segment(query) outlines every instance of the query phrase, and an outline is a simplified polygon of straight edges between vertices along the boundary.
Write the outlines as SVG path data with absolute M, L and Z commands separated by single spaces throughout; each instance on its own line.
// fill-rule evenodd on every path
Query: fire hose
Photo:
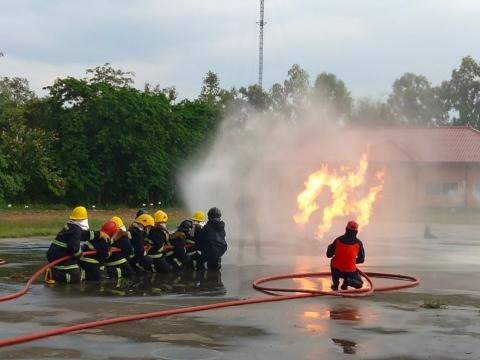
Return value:
M 371 295 L 375 291 L 390 291 L 414 287 L 419 284 L 419 280 L 410 276 L 384 273 L 364 272 L 359 270 L 361 275 L 364 277 L 368 284 L 368 288 L 340 291 L 325 291 L 313 289 L 301 289 L 276 287 L 261 285 L 269 282 L 288 279 L 302 278 L 323 277 L 329 276 L 331 272 L 319 272 L 296 274 L 289 274 L 262 278 L 258 279 L 253 282 L 253 286 L 256 290 L 275 296 L 242 299 L 203 305 L 166 310 L 111 318 L 77 324 L 8 338 L 0 340 L 0 347 L 24 343 L 49 337 L 97 327 L 145 319 L 169 316 L 237 306 L 289 300 L 327 295 L 345 297 L 359 297 Z M 6 296 L 0 298 L 0 301 L 6 301 L 20 296 L 27 292 L 31 283 L 46 270 L 69 257 L 64 257 L 46 265 L 33 274 L 23 289 L 17 293 Z M 381 278 L 405 281 L 406 283 L 392 286 L 378 287 L 374 287 L 370 277 Z M 285 292 L 295 294 L 283 295 L 278 294 Z

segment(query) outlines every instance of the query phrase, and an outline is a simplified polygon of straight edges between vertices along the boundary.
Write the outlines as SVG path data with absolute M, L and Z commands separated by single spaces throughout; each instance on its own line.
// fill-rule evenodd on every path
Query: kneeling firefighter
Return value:
M 200 231 L 196 239 L 197 241 L 197 246 L 201 252 L 202 263 L 206 262 L 208 270 L 216 270 L 221 268 L 221 256 L 226 252 L 227 248 L 225 227 L 225 223 L 221 219 L 221 211 L 217 207 L 213 207 L 207 212 L 208 221 L 204 227 Z
M 166 255 L 164 249 L 169 240 L 169 234 L 166 228 L 166 223 L 168 220 L 168 215 L 163 211 L 159 210 L 154 213 L 154 219 L 155 225 L 150 231 L 146 239 L 147 244 L 149 245 L 149 249 L 147 255 L 152 259 L 153 263 L 152 271 L 154 272 L 167 273 L 171 271 L 171 267 L 166 260 Z
M 358 228 L 358 224 L 352 220 L 347 223 L 345 234 L 337 238 L 328 246 L 326 256 L 333 259 L 331 261 L 332 290 L 337 291 L 338 289 L 340 277 L 344 280 L 341 286 L 341 290 L 347 290 L 349 285 L 359 290 L 363 285 L 363 282 L 357 268 L 356 264 L 365 262 L 365 253 L 363 243 L 357 238 Z
M 130 225 L 129 232 L 131 236 L 131 242 L 133 249 L 133 253 L 129 260 L 130 264 L 135 271 L 140 273 L 143 272 L 151 272 L 153 263 L 151 258 L 147 254 L 145 248 L 145 240 L 148 234 L 151 229 L 155 224 L 154 219 L 151 215 L 147 214 L 142 214 L 135 219 L 135 221 Z
M 193 213 L 191 218 L 192 226 L 193 231 L 186 235 L 186 252 L 189 259 L 189 266 L 195 270 L 200 269 L 204 269 L 201 254 L 199 253 L 196 239 L 205 222 L 206 218 L 203 211 L 197 211 Z
M 73 257 L 54 266 L 51 271 L 47 271 L 45 279 L 47 282 L 54 281 L 61 283 L 77 283 L 81 281 L 80 270 L 77 260 L 81 255 L 80 242 L 89 236 L 89 228 L 87 211 L 85 207 L 80 206 L 73 209 L 70 215 L 70 219 L 58 234 L 52 242 L 46 254 L 47 260 L 51 262 L 65 256 L 71 256 Z
M 96 251 L 96 253 L 87 255 L 83 254 L 79 259 L 78 263 L 84 276 L 85 280 L 94 281 L 102 280 L 102 271 L 105 260 L 109 257 L 110 244 L 110 239 L 116 235 L 119 229 L 117 225 L 114 221 L 109 220 L 103 224 L 99 232 L 95 232 L 93 239 L 86 241 L 82 249 L 84 251 Z
M 172 248 L 171 250 L 167 251 L 166 256 L 167 262 L 171 265 L 174 270 L 178 270 L 183 269 L 189 266 L 190 259 L 187 255 L 186 249 L 186 245 L 187 237 L 193 236 L 193 222 L 190 220 L 183 220 L 174 232 L 170 237 L 168 243 Z
M 110 240 L 110 246 L 121 250 L 118 252 L 111 252 L 105 263 L 107 273 L 110 278 L 114 279 L 125 278 L 129 278 L 133 276 L 134 272 L 128 260 L 133 253 L 133 249 L 130 240 L 130 235 L 127 231 L 122 219 L 117 216 L 115 216 L 110 219 L 115 222 L 119 229 L 118 233 Z

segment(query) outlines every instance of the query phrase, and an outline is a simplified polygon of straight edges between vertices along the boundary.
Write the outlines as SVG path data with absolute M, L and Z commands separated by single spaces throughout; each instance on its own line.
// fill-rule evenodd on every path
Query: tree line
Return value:
M 281 121 L 292 121 L 292 126 L 301 121 L 303 115 L 313 109 L 319 118 L 327 117 L 339 126 L 361 126 L 410 125 L 429 126 L 469 124 L 480 129 L 480 64 L 471 57 L 464 57 L 458 69 L 452 71 L 451 78 L 434 87 L 425 76 L 406 73 L 394 82 L 388 98 L 383 100 L 361 99 L 355 100 L 344 82 L 333 74 L 324 72 L 318 75 L 312 84 L 308 72 L 296 64 L 291 67 L 283 83 L 275 83 L 268 91 L 256 85 L 225 90 L 221 88 L 218 76 L 210 70 L 204 78 L 200 94 L 196 99 L 179 100 L 175 87 L 163 88 L 146 84 L 142 90 L 133 86 L 133 73 L 116 69 L 108 64 L 87 70 L 84 78 L 69 77 L 58 79 L 47 89 L 48 95 L 39 97 L 31 90 L 26 78 L 0 78 L 0 203 L 19 202 L 57 203 L 72 204 L 80 202 L 87 204 L 123 204 L 136 206 L 143 202 L 178 203 L 175 174 L 187 161 L 207 148 L 214 138 L 216 130 L 226 116 L 234 116 L 240 121 L 261 113 L 270 113 Z

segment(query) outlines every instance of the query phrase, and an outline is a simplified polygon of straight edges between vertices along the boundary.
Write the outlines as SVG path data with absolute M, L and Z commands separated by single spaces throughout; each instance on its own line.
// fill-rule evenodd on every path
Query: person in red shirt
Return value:
M 358 224 L 352 220 L 347 223 L 345 234 L 337 238 L 328 246 L 326 256 L 333 259 L 331 261 L 332 290 L 337 291 L 338 289 L 340 277 L 344 280 L 341 286 L 341 290 L 347 290 L 349 285 L 359 290 L 363 286 L 363 282 L 357 268 L 356 264 L 365 262 L 365 253 L 363 243 L 357 238 L 358 228 Z

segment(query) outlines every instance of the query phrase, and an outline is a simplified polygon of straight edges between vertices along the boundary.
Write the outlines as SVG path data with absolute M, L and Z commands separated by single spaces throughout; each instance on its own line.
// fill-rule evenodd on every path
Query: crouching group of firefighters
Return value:
M 190 219 L 182 221 L 175 231 L 170 235 L 166 227 L 168 216 L 165 212 L 160 210 L 151 215 L 141 210 L 137 213 L 136 218 L 127 229 L 120 217 L 116 216 L 105 222 L 99 231 L 90 231 L 87 210 L 80 206 L 73 209 L 69 220 L 52 242 L 47 252 L 47 261 L 56 263 L 46 274 L 46 283 L 77 283 L 83 280 L 100 280 L 105 272 L 111 279 L 132 277 L 135 273 L 154 272 L 166 273 L 172 271 L 191 268 L 195 270 L 206 269 L 215 270 L 221 268 L 221 257 L 227 249 L 225 238 L 225 225 L 221 218 L 221 210 L 213 206 L 207 213 L 208 219 L 205 225 L 205 214 L 201 211 L 195 212 Z

